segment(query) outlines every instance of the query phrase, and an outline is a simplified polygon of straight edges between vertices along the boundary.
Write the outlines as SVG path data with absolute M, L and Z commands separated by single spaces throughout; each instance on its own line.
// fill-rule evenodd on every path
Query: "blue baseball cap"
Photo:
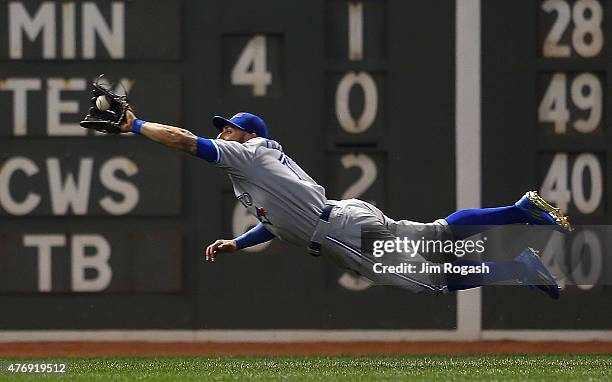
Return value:
M 258 137 L 269 138 L 268 131 L 263 119 L 253 114 L 245 112 L 239 112 L 229 119 L 219 116 L 214 116 L 212 120 L 213 125 L 219 130 L 222 131 L 224 127 L 228 124 L 240 129 L 249 133 L 255 133 Z

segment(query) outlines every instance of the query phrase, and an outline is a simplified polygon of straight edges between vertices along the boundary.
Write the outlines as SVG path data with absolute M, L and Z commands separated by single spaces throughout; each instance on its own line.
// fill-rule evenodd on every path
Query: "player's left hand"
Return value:
M 133 122 L 137 119 L 137 117 L 134 112 L 130 110 L 126 110 L 126 117 L 124 122 L 119 128 L 124 132 L 130 132 L 132 129 Z
M 93 90 L 92 89 L 93 97 L 91 100 L 91 106 L 87 115 L 80 123 L 82 127 L 95 130 L 109 134 L 119 134 L 129 132 L 127 127 L 131 128 L 131 121 L 127 120 L 130 116 L 126 114 L 132 109 L 126 95 L 121 95 L 112 90 L 110 85 L 103 80 L 104 75 L 100 75 L 92 84 Z M 132 118 L 135 115 L 131 114 Z
M 206 261 L 214 261 L 218 253 L 225 252 L 231 253 L 237 251 L 237 245 L 235 240 L 217 240 L 207 247 L 205 251 L 205 257 Z

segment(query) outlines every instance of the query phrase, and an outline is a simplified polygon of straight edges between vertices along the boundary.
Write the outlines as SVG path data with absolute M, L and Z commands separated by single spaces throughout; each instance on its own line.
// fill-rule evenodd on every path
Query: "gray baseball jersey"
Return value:
M 379 275 L 372 271 L 374 260 L 370 254 L 361 252 L 361 227 L 367 225 L 376 229 L 375 235 L 383 240 L 398 235 L 444 237 L 449 235 L 447 223 L 443 219 L 427 224 L 404 220 L 399 222 L 389 218 L 371 204 L 355 199 L 339 201 L 327 200 L 324 188 L 319 185 L 282 151 L 282 147 L 277 142 L 262 138 L 254 138 L 243 144 L 236 141 L 212 140 L 218 153 L 215 163 L 227 172 L 233 185 L 235 194 L 242 204 L 265 225 L 266 229 L 282 240 L 304 247 L 308 246 L 314 237 L 319 237 L 323 252 L 338 265 L 356 272 L 379 284 L 391 284 L 419 293 L 440 293 L 445 291 L 444 279 L 440 275 L 426 274 L 412 276 L 398 275 Z M 318 219 L 326 203 L 335 206 L 327 223 Z M 396 261 L 429 262 L 422 256 L 418 254 L 410 259 L 397 258 Z
M 308 245 L 310 238 L 326 200 L 325 189 L 317 183 L 288 156 L 282 151 L 282 147 L 275 141 L 262 138 L 255 138 L 243 143 L 218 139 L 212 140 L 218 151 L 216 164 L 227 172 L 233 185 L 235 195 L 244 206 L 265 225 L 266 229 L 282 240 L 304 247 Z

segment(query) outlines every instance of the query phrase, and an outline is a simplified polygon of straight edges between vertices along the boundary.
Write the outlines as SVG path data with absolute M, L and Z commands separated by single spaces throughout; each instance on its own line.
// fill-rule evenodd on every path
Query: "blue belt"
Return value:
M 326 221 L 324 222 L 329 222 L 330 215 L 334 207 L 334 205 L 328 205 L 330 204 L 326 205 L 325 205 L 319 218 L 321 220 Z
M 326 222 L 329 222 L 329 219 L 332 211 L 335 206 L 333 205 L 328 204 L 323 208 L 322 212 L 319 217 L 319 220 Z M 314 241 L 311 241 L 308 247 L 309 253 L 314 256 L 320 256 L 321 246 L 321 244 Z M 316 231 L 316 226 L 315 229 Z

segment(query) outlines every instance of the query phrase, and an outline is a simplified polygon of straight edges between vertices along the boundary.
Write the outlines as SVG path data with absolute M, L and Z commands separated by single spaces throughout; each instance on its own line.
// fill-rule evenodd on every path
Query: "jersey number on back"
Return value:
M 288 157 L 287 157 L 283 152 L 279 158 L 279 161 L 297 176 L 299 180 L 304 180 L 304 178 L 299 174 L 299 170 L 294 167 L 289 161 Z

